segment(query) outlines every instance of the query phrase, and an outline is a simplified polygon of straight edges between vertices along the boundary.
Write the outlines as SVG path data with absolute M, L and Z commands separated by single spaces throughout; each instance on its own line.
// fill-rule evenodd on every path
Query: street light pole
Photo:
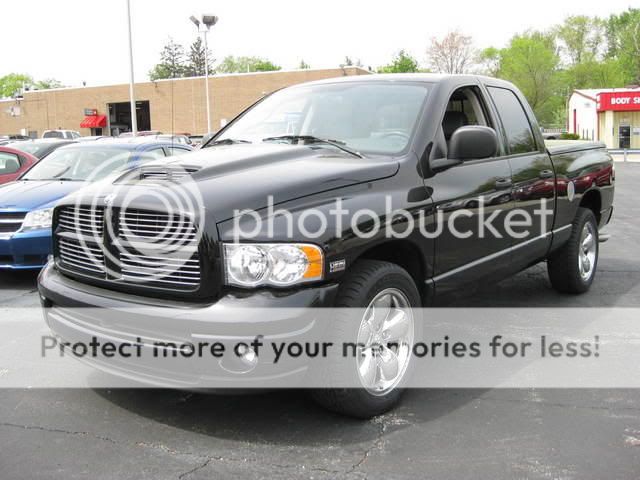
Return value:
M 126 0 L 127 13 L 128 31 L 129 53 L 130 83 L 129 81 L 130 108 L 131 110 L 131 124 L 132 132 L 134 136 L 137 134 L 137 115 L 135 98 L 134 93 L 134 68 L 133 59 L 132 36 L 131 17 L 130 0 Z
M 211 119 L 211 108 L 209 88 L 209 76 L 208 53 L 208 40 L 207 35 L 211 27 L 217 23 L 219 17 L 212 15 L 203 14 L 198 18 L 191 16 L 190 19 L 196 26 L 199 32 L 203 33 L 204 40 L 205 62 L 205 85 L 206 103 L 207 125 L 207 133 L 212 132 Z
M 204 39 L 205 59 L 205 80 L 206 102 L 207 126 L 207 133 L 210 133 L 212 131 L 211 124 L 210 100 L 209 87 L 209 77 L 208 54 L 208 44 L 207 37 L 208 29 L 203 32 Z

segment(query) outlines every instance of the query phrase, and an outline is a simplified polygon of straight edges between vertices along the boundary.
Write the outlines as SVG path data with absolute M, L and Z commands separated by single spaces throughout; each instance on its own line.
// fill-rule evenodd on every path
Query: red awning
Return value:
M 83 128 L 101 128 L 106 127 L 106 115 L 96 115 L 94 116 L 86 116 L 84 120 L 81 122 L 80 127 Z

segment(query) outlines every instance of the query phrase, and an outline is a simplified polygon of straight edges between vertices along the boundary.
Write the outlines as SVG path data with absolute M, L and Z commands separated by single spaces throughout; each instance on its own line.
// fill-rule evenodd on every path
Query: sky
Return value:
M 217 15 L 220 19 L 209 34 L 209 44 L 215 59 L 220 60 L 227 55 L 245 55 L 266 57 L 286 69 L 296 68 L 302 58 L 313 68 L 337 67 L 348 56 L 374 68 L 389 63 L 394 53 L 403 47 L 422 64 L 426 64 L 426 50 L 432 37 L 439 37 L 455 29 L 473 37 L 475 47 L 504 46 L 514 34 L 529 29 L 547 29 L 570 15 L 579 14 L 605 16 L 624 11 L 632 5 L 629 0 L 540 0 L 532 1 L 458 0 L 454 2 L 418 0 L 396 0 L 389 2 L 350 0 L 327 0 L 312 2 L 285 0 L 229 0 L 222 2 L 199 0 L 131 0 L 135 80 L 148 81 L 148 72 L 159 59 L 159 52 L 170 37 L 186 46 L 196 39 L 197 31 L 189 19 L 191 14 L 208 13 Z M 126 0 L 91 1 L 83 0 L 26 0 L 25 3 L 5 0 L 2 7 L 0 35 L 0 76 L 13 72 L 28 73 L 36 79 L 55 78 L 70 86 L 80 86 L 84 80 L 88 86 L 129 82 Z

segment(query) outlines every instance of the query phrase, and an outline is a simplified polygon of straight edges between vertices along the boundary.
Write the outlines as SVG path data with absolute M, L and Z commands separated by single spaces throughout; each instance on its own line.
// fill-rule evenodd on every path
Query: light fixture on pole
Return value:
M 129 85 L 130 104 L 131 114 L 131 125 L 132 133 L 135 137 L 137 133 L 137 115 L 135 98 L 134 93 L 134 74 L 133 59 L 132 38 L 131 17 L 130 0 L 126 0 L 127 13 L 128 31 L 129 53 L 130 80 Z
M 209 93 L 209 76 L 208 53 L 208 49 L 207 34 L 210 28 L 216 24 L 218 20 L 218 17 L 213 15 L 203 14 L 198 18 L 195 16 L 190 16 L 190 20 L 195 24 L 199 32 L 203 33 L 204 41 L 205 63 L 205 82 L 206 102 L 207 124 L 207 133 L 212 132 L 211 123 L 210 98 Z

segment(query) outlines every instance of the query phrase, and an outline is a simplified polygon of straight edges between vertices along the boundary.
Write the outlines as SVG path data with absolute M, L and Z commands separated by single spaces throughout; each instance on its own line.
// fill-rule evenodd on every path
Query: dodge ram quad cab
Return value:
M 122 340 L 231 337 L 262 333 L 294 339 L 305 328 L 293 318 L 268 314 L 270 309 L 323 307 L 358 308 L 364 312 L 358 325 L 341 325 L 341 317 L 332 318 L 330 329 L 358 337 L 365 331 L 361 354 L 350 363 L 358 388 L 316 388 L 313 397 L 330 409 L 363 418 L 386 411 L 399 400 L 413 356 L 392 352 L 385 341 L 412 340 L 419 326 L 407 311 L 432 305 L 434 299 L 481 283 L 494 282 L 545 260 L 553 288 L 571 294 L 587 292 L 595 278 L 602 229 L 612 218 L 615 175 L 612 159 L 601 143 L 575 142 L 545 143 L 533 113 L 524 96 L 509 82 L 479 76 L 415 74 L 348 77 L 303 84 L 279 90 L 259 100 L 217 133 L 199 151 L 144 167 L 66 198 L 56 206 L 53 217 L 53 256 L 39 277 L 39 291 L 48 325 L 60 339 L 72 341 L 94 337 Z M 246 351 L 246 369 L 223 368 L 215 373 L 231 382 L 252 372 L 262 388 L 279 375 L 278 366 Z M 148 383 L 171 377 L 170 372 L 115 362 L 97 365 L 107 371 Z M 130 321 L 116 314 L 95 319 L 78 311 L 84 307 L 116 312 L 143 306 L 147 320 Z M 184 374 L 174 384 L 179 388 L 198 388 L 198 378 Z M 237 307 L 244 307 L 254 315 L 226 314 Z M 175 242 L 183 244 L 176 258 Z M 346 373 L 328 370 L 328 376 Z

